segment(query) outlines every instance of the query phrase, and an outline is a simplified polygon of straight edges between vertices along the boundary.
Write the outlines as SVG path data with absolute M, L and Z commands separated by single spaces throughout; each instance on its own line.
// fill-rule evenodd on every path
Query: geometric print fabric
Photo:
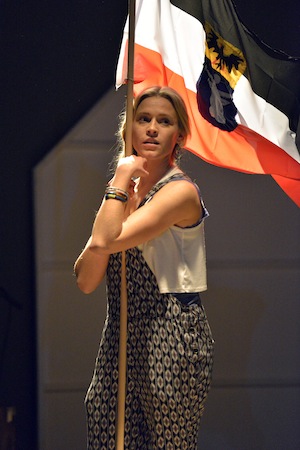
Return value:
M 213 339 L 202 304 L 184 305 L 171 294 L 161 294 L 154 275 L 145 261 L 140 250 L 135 248 L 126 251 L 126 271 L 128 304 L 127 335 L 127 382 L 126 389 L 124 450 L 196 450 L 200 422 L 211 381 L 213 356 Z M 116 446 L 115 438 L 116 432 L 118 381 L 118 357 L 120 317 L 121 253 L 110 255 L 107 271 L 107 294 L 108 308 L 93 377 L 85 399 L 87 419 L 87 430 L 88 450 L 115 450 Z

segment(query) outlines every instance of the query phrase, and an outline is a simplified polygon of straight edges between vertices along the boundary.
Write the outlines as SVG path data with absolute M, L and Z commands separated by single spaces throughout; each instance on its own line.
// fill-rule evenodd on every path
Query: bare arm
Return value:
M 125 204 L 117 200 L 103 201 L 93 225 L 92 235 L 87 242 L 85 247 L 77 259 L 74 265 L 74 270 L 77 280 L 77 284 L 80 290 L 87 294 L 93 292 L 102 281 L 105 275 L 107 267 L 110 251 L 104 251 L 104 247 L 97 246 L 95 252 L 95 246 L 91 244 L 95 237 L 100 236 L 102 242 L 111 242 L 119 235 L 125 215 L 128 214 Z M 131 177 L 134 172 L 139 173 L 144 173 L 144 170 L 138 170 L 139 165 L 141 168 L 144 164 L 140 157 L 137 164 L 133 157 L 132 159 L 135 164 L 134 167 L 128 165 L 126 170 L 119 169 L 119 176 L 114 178 L 112 182 L 117 182 L 119 187 L 126 190 L 130 184 Z
M 113 200 L 108 200 L 103 203 L 95 219 L 93 227 L 90 249 L 98 254 L 103 253 L 113 253 L 125 250 L 136 246 L 156 237 L 168 229 L 171 225 L 188 226 L 198 221 L 201 215 L 201 207 L 198 194 L 195 187 L 190 183 L 184 180 L 168 183 L 159 191 L 156 194 L 150 202 L 135 210 L 129 215 L 127 214 L 123 203 Z M 124 166 L 124 170 L 117 170 L 113 183 L 118 187 L 126 190 L 131 176 L 137 172 L 133 170 L 136 166 L 134 161 L 132 169 Z M 135 161 L 144 159 L 136 157 Z M 142 170 L 139 166 L 138 170 Z
M 150 202 L 128 214 L 125 204 L 115 199 L 104 200 L 98 212 L 93 225 L 92 234 L 83 251 L 75 263 L 75 271 L 79 288 L 87 293 L 93 291 L 103 279 L 106 270 L 109 254 L 119 252 L 136 246 L 156 237 L 173 225 L 186 226 L 191 225 L 200 219 L 201 207 L 198 194 L 194 186 L 189 182 L 182 180 L 167 184 L 156 194 Z M 147 173 L 143 168 L 143 158 L 134 157 L 132 166 L 126 163 L 124 167 L 117 170 L 112 183 L 119 188 L 127 190 L 132 176 L 142 175 L 147 177 Z
M 94 291 L 102 281 L 105 275 L 109 257 L 109 254 L 97 254 L 90 249 L 91 236 L 85 247 L 77 259 L 74 265 L 74 272 L 76 276 L 78 286 L 81 291 L 88 294 Z

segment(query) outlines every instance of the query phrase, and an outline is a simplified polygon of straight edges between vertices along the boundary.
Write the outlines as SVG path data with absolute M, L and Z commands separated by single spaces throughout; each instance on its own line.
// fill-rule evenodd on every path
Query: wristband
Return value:
M 125 190 L 112 186 L 107 186 L 106 190 L 105 191 L 105 200 L 112 199 L 118 200 L 124 203 L 126 203 L 127 202 L 129 198 L 129 194 Z

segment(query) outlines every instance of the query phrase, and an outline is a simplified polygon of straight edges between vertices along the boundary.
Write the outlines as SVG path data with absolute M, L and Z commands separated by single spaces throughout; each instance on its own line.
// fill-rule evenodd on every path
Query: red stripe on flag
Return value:
M 134 75 L 135 85 L 134 90 L 136 95 L 146 88 L 154 85 L 169 86 L 175 89 L 183 98 L 186 104 L 191 122 L 191 137 L 187 140 L 186 148 L 206 161 L 215 165 L 247 173 L 266 174 L 277 176 L 276 181 L 295 202 L 300 206 L 300 165 L 282 149 L 252 130 L 240 124 L 233 132 L 221 130 L 211 124 L 202 117 L 198 110 L 196 93 L 186 88 L 183 77 L 165 67 L 160 54 L 135 43 L 135 62 Z

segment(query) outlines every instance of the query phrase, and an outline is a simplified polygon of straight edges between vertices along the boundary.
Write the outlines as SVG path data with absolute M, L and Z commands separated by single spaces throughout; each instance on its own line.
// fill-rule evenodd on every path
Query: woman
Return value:
M 202 201 L 198 188 L 179 168 L 175 159 L 178 148 L 183 146 L 190 131 L 188 117 L 183 100 L 173 89 L 154 87 L 146 90 L 135 99 L 133 110 L 133 127 L 132 131 L 133 155 L 120 158 L 112 180 L 107 187 L 103 201 L 94 222 L 91 236 L 74 266 L 79 288 L 86 293 L 92 292 L 107 274 L 108 311 L 94 373 L 86 398 L 89 449 L 115 449 L 115 431 L 118 373 L 118 364 L 121 252 L 126 250 L 126 271 L 128 299 L 127 367 L 125 426 L 125 448 L 129 450 L 154 449 L 196 449 L 198 431 L 204 403 L 209 389 L 212 366 L 213 341 L 199 293 L 206 289 L 205 251 L 203 221 L 208 214 Z M 124 139 L 125 119 L 119 132 Z

